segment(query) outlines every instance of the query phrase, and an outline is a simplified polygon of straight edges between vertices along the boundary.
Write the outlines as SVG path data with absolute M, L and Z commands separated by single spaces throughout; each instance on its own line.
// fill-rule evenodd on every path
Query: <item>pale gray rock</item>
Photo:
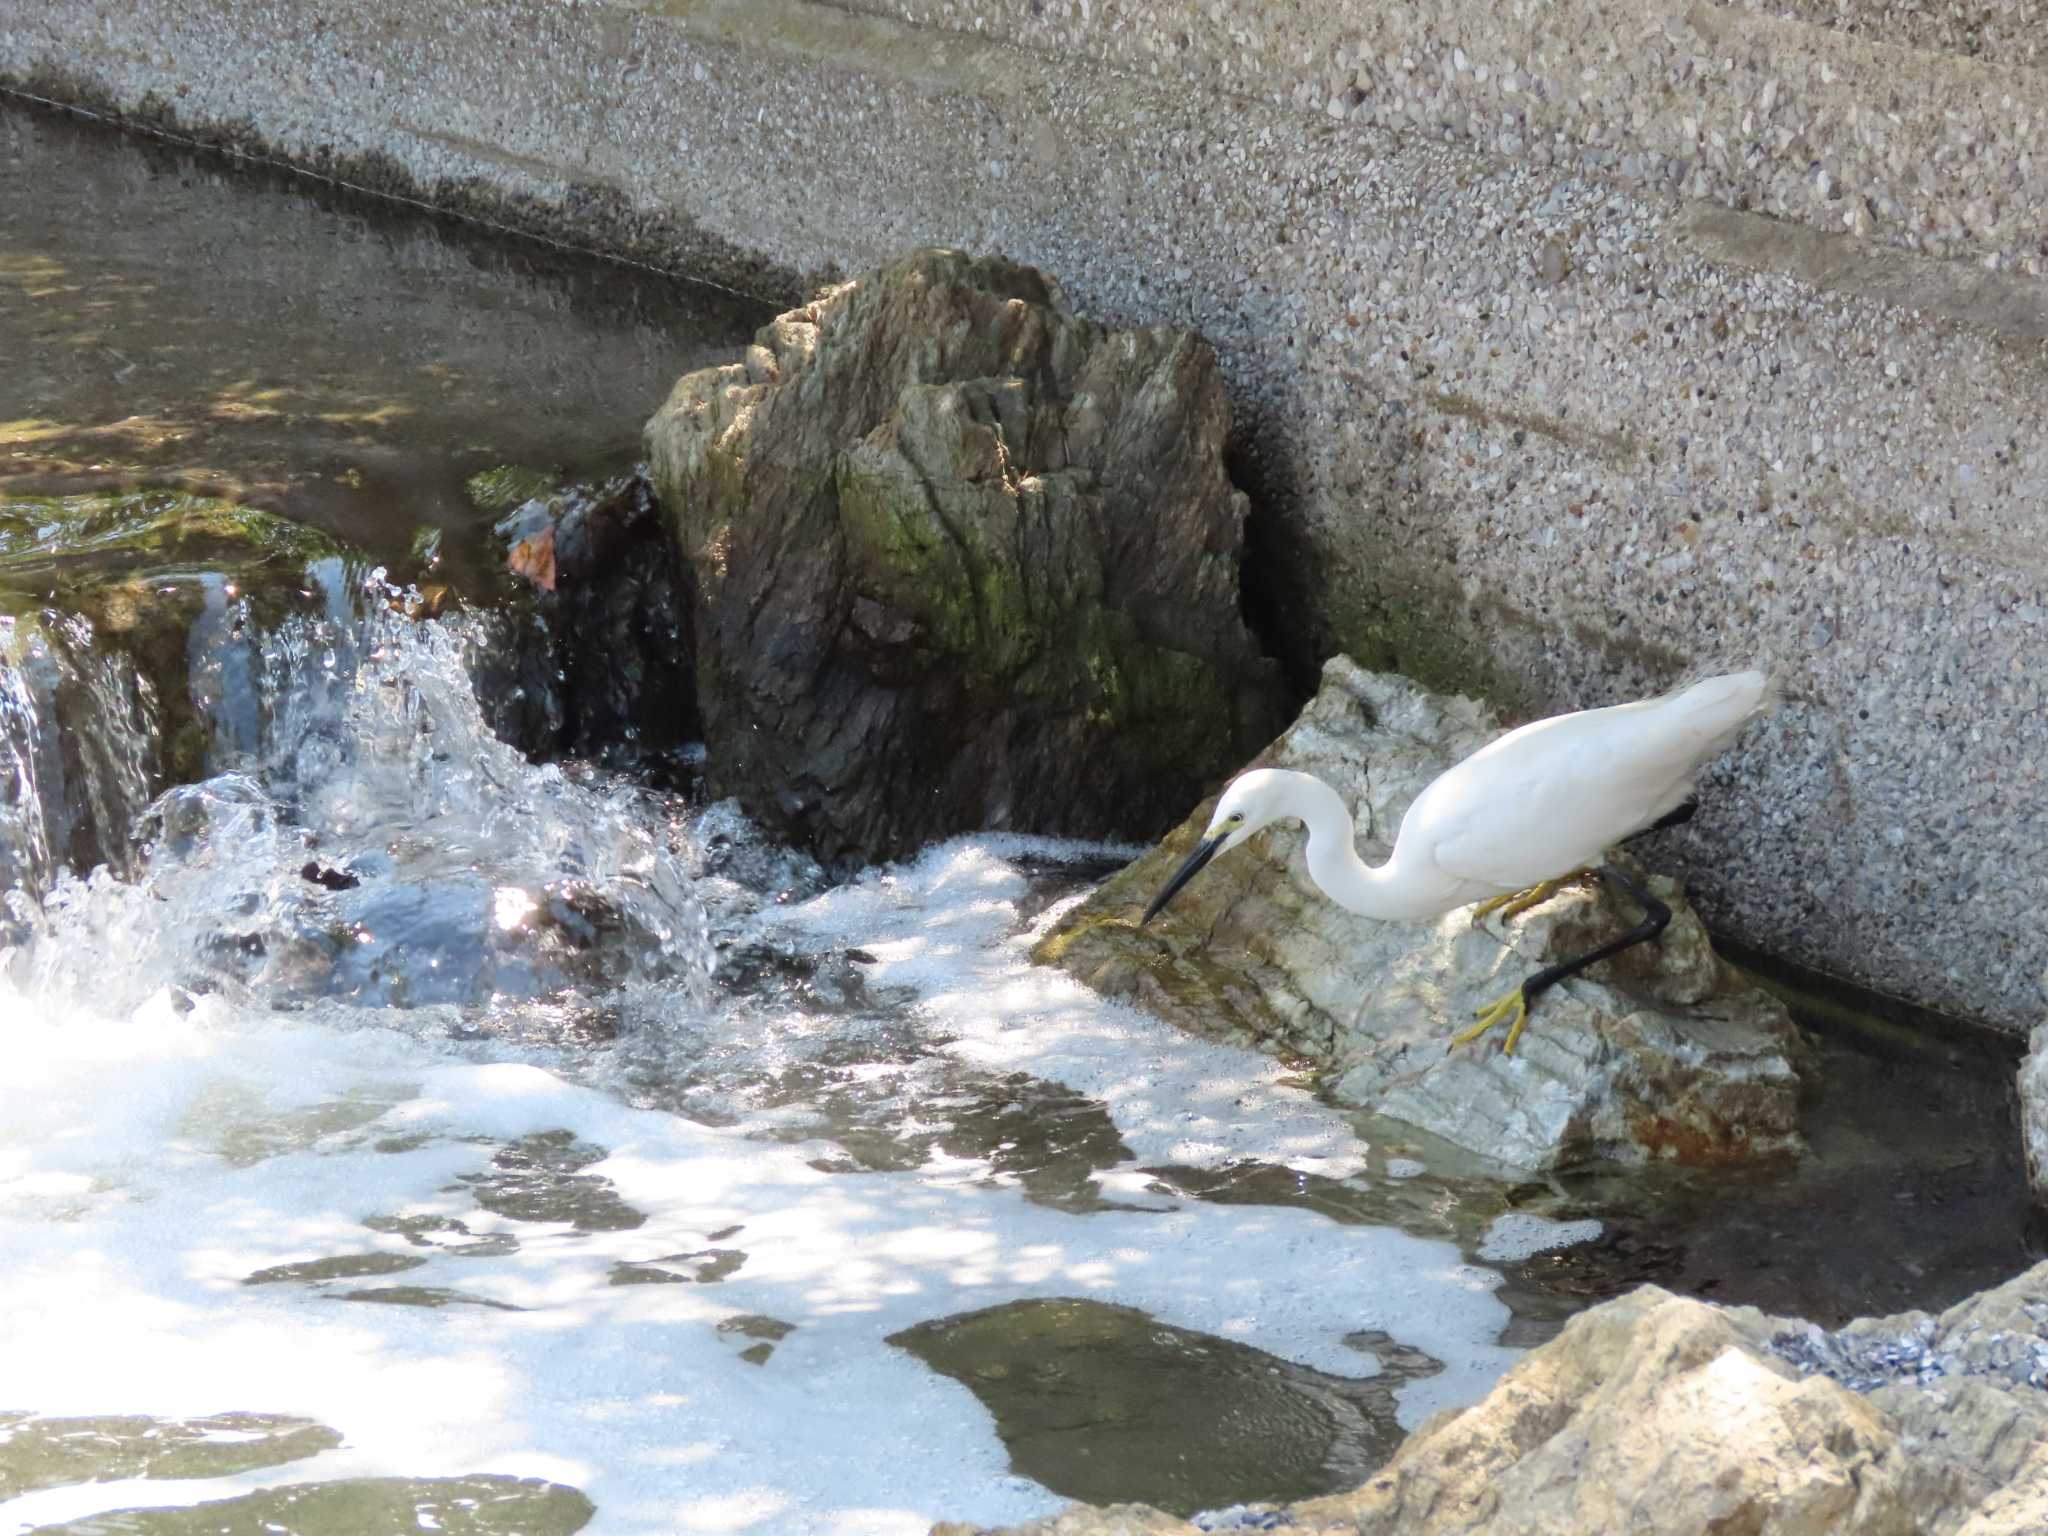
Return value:
M 2033 1029 L 2028 1056 L 2024 1059 L 2018 1078 L 2021 1126 L 2030 1181 L 2038 1201 L 2048 1205 L 2048 1022 Z
M 1517 919 L 1473 925 L 1469 908 L 1429 922 L 1397 925 L 1354 916 L 1323 897 L 1307 879 L 1298 827 L 1271 830 L 1210 867 L 1148 928 L 1136 917 L 1204 829 L 1213 801 L 1062 919 L 1040 944 L 1036 956 L 1197 1033 L 1229 1035 L 1309 1059 L 1343 1102 L 1385 1113 L 1503 1162 L 1540 1169 L 1597 1158 L 1727 1164 L 1796 1150 L 1799 1038 L 1782 1005 L 1715 956 L 1700 922 L 1673 881 L 1649 877 L 1675 916 L 1662 938 L 1602 964 L 1542 996 L 1512 1057 L 1496 1049 L 1497 1037 L 1447 1052 L 1446 1039 L 1534 970 L 1631 927 L 1641 914 L 1601 886 L 1570 887 Z M 1319 695 L 1256 762 L 1317 773 L 1352 805 L 1363 854 L 1380 860 L 1408 804 L 1436 774 L 1499 734 L 1499 722 L 1477 702 L 1431 694 L 1399 675 L 1370 673 L 1341 656 L 1326 665 Z
M 1191 1536 L 1198 1528 L 1147 1506 L 1126 1504 L 1102 1507 L 1075 1506 L 1039 1520 L 1001 1532 L 962 1522 L 941 1522 L 933 1526 L 929 1536 Z
M 1726 1310 L 1647 1287 L 1583 1314 L 1511 1371 L 1480 1404 L 1425 1424 L 1366 1489 L 1296 1508 L 1298 1524 L 1361 1533 L 1489 1533 L 1644 1529 L 1639 1512 L 1654 1507 L 1661 1536 L 1739 1529 L 1765 1536 L 1991 1533 L 2040 1530 L 2048 1519 L 2048 1394 L 1988 1367 L 2003 1348 L 2048 1349 L 2038 1317 L 2048 1314 L 2048 1264 L 1940 1314 L 1860 1320 L 1835 1335 L 1748 1309 Z M 1853 1370 L 1838 1380 L 1829 1359 L 1909 1353 L 1908 1340 L 1944 1364 L 1924 1382 L 1917 1371 L 1867 1391 Z

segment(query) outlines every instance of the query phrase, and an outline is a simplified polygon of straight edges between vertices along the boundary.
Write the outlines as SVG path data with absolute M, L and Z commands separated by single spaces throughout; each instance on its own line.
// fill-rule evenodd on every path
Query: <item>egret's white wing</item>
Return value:
M 1650 722 L 1634 705 L 1543 720 L 1501 738 L 1433 782 L 1410 811 L 1425 852 L 1445 874 L 1505 891 L 1518 890 L 1598 862 L 1608 848 L 1672 808 L 1691 787 L 1692 757 L 1651 749 L 1660 744 L 1644 734 Z

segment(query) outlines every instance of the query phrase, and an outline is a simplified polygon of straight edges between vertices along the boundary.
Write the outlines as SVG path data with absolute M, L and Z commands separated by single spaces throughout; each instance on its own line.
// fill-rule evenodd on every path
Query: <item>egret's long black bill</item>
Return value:
M 1141 919 L 1141 926 L 1147 923 L 1161 911 L 1181 889 L 1215 857 L 1227 838 L 1222 835 L 1201 842 L 1148 905 Z

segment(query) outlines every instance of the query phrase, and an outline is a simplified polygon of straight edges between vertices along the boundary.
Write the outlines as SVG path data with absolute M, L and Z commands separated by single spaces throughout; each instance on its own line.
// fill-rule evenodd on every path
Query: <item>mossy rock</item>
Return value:
M 695 658 L 712 793 L 736 795 L 755 817 L 839 867 L 908 854 L 933 837 L 991 827 L 1082 836 L 1153 836 L 1279 729 L 1288 701 L 1276 666 L 1262 655 L 1242 621 L 1237 572 L 1248 505 L 1222 466 L 1229 415 L 1214 353 L 1198 336 L 1166 328 L 1116 332 L 1067 314 L 1039 273 L 998 260 L 923 250 L 775 320 L 740 363 L 685 376 L 647 429 L 651 473 L 693 574 Z
M 298 579 L 311 562 L 340 553 L 340 547 L 325 534 L 277 515 L 225 500 L 168 491 L 132 491 L 49 498 L 0 497 L 0 604 L 25 597 L 65 606 L 70 594 L 139 578 L 163 580 L 185 575 L 215 574 L 251 587 L 281 576 Z

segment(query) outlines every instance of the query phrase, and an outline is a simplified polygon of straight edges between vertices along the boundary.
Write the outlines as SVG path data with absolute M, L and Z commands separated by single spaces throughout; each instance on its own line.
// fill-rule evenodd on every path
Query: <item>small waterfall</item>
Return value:
M 132 827 L 162 783 L 160 713 L 154 688 L 120 650 L 98 645 L 92 624 L 82 615 L 47 613 L 9 623 L 0 646 L 0 885 L 39 900 L 66 869 L 87 870 L 104 863 L 122 874 L 133 868 Z
M 237 997 L 257 1006 L 420 1010 L 421 1028 L 532 1037 L 547 1035 L 552 1017 L 601 1021 L 606 1036 L 636 1020 L 705 1006 L 713 953 L 708 920 L 693 885 L 697 853 L 656 796 L 609 774 L 533 764 L 490 731 L 471 685 L 473 650 L 484 632 L 466 619 L 415 620 L 416 594 L 335 559 L 313 567 L 314 606 L 237 641 L 245 692 L 198 710 L 211 731 L 206 778 L 147 796 L 157 768 L 153 698 L 134 672 L 91 649 L 89 629 L 26 649 L 0 685 L 0 725 L 6 732 L 0 829 L 22 895 L 5 964 L 19 985 L 136 1005 L 162 986 Z M 60 801 L 101 828 L 118 826 L 131 856 L 93 874 L 64 854 L 68 832 L 48 812 Z M 106 954 L 124 956 L 118 975 L 93 974 Z M 240 723 L 230 732 L 210 723 L 229 704 Z M 85 759 L 68 742 L 105 732 Z M 212 629 L 243 633 L 228 613 Z
M 55 868 L 44 784 L 59 769 L 54 760 L 54 730 L 44 716 L 43 699 L 29 677 L 26 662 L 12 654 L 0 654 L 0 886 L 40 894 Z

